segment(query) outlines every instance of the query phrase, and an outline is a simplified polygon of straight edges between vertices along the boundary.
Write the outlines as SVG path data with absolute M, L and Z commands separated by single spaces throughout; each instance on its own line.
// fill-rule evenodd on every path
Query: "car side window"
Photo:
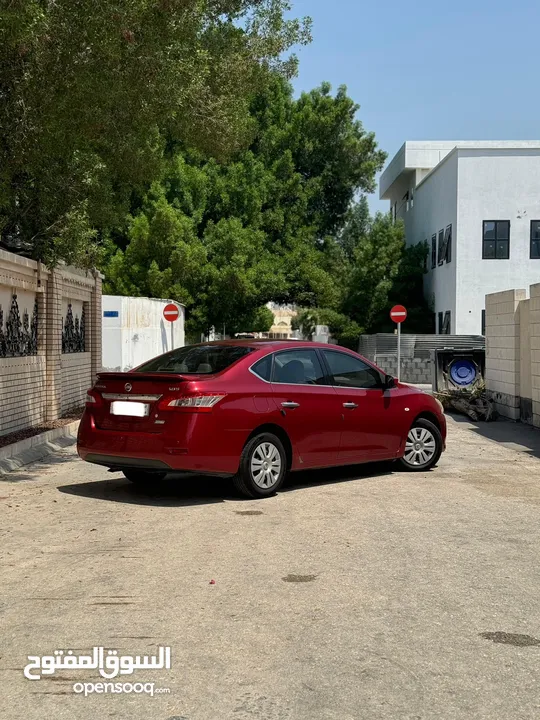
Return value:
M 324 385 L 326 380 L 318 355 L 314 350 L 294 350 L 296 351 L 279 352 L 274 355 L 274 366 L 272 380 L 275 383 L 288 384 L 297 384 Z
M 336 386 L 365 389 L 382 388 L 382 383 L 381 376 L 376 370 L 361 360 L 345 353 L 337 351 L 323 350 L 324 356 L 328 364 Z
M 264 358 L 260 360 L 252 366 L 251 370 L 259 377 L 265 381 L 270 382 L 272 369 L 272 355 L 269 355 Z

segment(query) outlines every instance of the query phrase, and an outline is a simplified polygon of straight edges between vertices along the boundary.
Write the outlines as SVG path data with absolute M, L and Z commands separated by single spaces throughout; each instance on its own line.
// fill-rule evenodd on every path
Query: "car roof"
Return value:
M 330 344 L 303 340 L 292 340 L 266 339 L 232 339 L 228 340 L 212 341 L 204 343 L 199 343 L 200 346 L 217 346 L 215 347 L 237 346 L 248 347 L 256 349 L 263 349 L 263 347 L 268 347 L 274 349 L 282 349 L 302 347 L 336 348 L 347 351 L 347 348 Z

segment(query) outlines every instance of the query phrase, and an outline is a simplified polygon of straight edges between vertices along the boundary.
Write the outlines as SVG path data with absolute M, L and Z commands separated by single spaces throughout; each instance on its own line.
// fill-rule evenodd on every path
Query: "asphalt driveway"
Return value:
M 490 428 L 450 419 L 448 450 L 437 469 L 427 474 L 401 474 L 390 464 L 296 475 L 279 496 L 261 502 L 236 499 L 227 481 L 205 478 L 176 478 L 148 495 L 115 474 L 78 461 L 72 449 L 24 469 L 0 483 L 0 683 L 0 717 L 7 720 L 119 718 L 129 720 L 354 720 L 439 718 L 534 719 L 540 717 L 540 461 L 535 431 L 510 426 L 498 437 L 484 436 Z M 74 685 L 103 681 L 93 669 L 64 669 L 40 680 L 27 680 L 22 673 L 28 656 L 46 656 L 59 649 L 85 655 L 95 646 L 118 650 L 119 655 L 155 655 L 163 645 L 172 648 L 171 670 L 137 670 L 121 682 L 155 683 L 155 694 L 75 692 Z

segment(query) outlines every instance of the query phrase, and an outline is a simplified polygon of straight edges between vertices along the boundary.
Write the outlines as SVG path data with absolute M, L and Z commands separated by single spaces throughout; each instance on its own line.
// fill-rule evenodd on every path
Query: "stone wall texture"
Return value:
M 62 265 L 52 270 L 35 261 L 0 250 L 0 436 L 55 420 L 83 406 L 85 394 L 101 367 L 101 275 Z
M 540 427 L 540 283 L 530 286 L 528 298 L 526 289 L 518 289 L 486 295 L 486 387 L 500 414 L 511 419 Z

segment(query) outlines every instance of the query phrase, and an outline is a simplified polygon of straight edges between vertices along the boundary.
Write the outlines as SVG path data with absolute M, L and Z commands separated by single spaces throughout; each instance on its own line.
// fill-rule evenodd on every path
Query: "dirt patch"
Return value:
M 524 647 L 529 646 L 540 646 L 540 640 L 531 636 L 522 634 L 509 633 L 498 631 L 500 632 L 488 632 L 480 633 L 480 636 L 487 640 L 490 640 L 495 643 Z
M 315 580 L 317 576 L 315 575 L 304 575 L 290 574 L 282 578 L 283 582 L 296 583 L 300 583 L 311 582 Z
M 17 431 L 6 435 L 0 436 L 0 448 L 37 435 L 50 430 L 61 428 L 75 421 L 79 420 L 82 416 L 83 410 L 81 409 L 80 411 L 72 412 L 67 416 L 41 425 Z

